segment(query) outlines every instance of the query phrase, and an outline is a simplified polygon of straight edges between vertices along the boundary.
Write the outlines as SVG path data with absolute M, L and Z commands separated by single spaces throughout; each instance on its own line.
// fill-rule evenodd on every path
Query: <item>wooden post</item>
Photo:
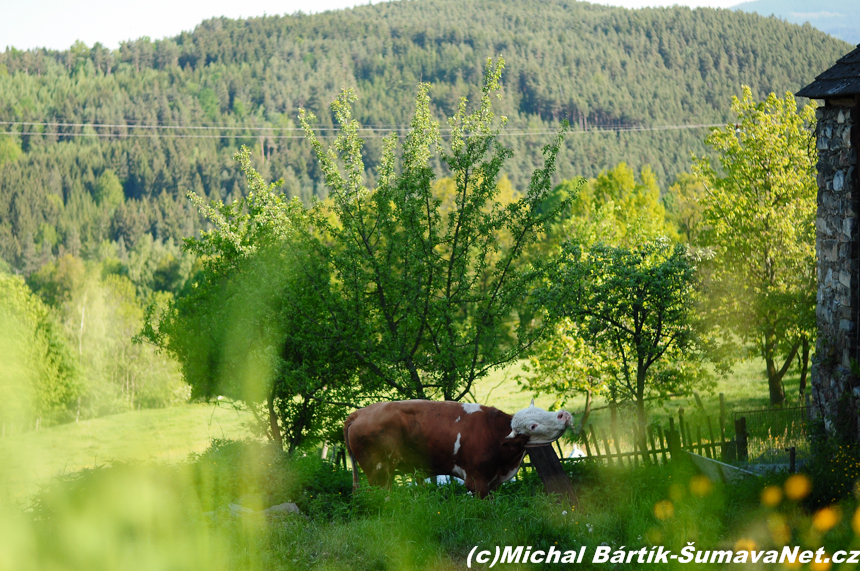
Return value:
M 656 466 L 659 462 L 657 452 L 657 446 L 655 446 L 653 426 L 648 426 L 648 436 L 651 448 L 653 455 L 653 462 Z
M 527 448 L 530 460 L 544 485 L 546 491 L 550 494 L 559 494 L 563 500 L 573 507 L 577 502 L 576 494 L 569 478 L 565 472 L 559 459 L 551 445 L 545 445 Z
M 796 448 L 793 446 L 788 449 L 789 453 L 790 461 L 789 472 L 793 474 L 796 470 Z
M 746 461 L 748 458 L 748 436 L 746 426 L 745 417 L 741 417 L 735 421 L 736 440 L 737 450 L 737 458 L 742 461 Z
M 723 442 L 726 440 L 725 433 L 725 424 L 726 420 L 725 405 L 725 398 L 723 393 L 720 393 L 719 396 L 720 410 L 719 423 L 720 435 Z

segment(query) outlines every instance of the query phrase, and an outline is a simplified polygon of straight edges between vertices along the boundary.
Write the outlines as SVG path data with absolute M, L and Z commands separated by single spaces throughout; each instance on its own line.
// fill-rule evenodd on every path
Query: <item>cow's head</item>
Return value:
M 519 437 L 527 437 L 526 447 L 543 445 L 555 441 L 563 434 L 570 424 L 572 417 L 569 412 L 562 410 L 554 412 L 550 412 L 534 406 L 533 398 L 530 407 L 519 411 L 514 414 L 511 423 L 512 432 L 505 438 L 512 439 Z

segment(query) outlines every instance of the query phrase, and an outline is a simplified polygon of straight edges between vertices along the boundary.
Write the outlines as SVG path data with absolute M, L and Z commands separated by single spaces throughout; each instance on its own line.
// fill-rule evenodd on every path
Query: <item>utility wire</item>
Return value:
M 264 135 L 256 134 L 188 134 L 167 132 L 161 133 L 72 133 L 29 131 L 0 131 L 0 134 L 15 135 L 56 135 L 66 137 L 131 138 L 210 138 L 214 139 L 256 137 Z M 18 122 L 0 121 L 0 125 L 44 126 L 110 128 L 151 129 L 239 130 L 256 131 L 304 131 L 299 128 L 246 127 L 184 126 L 99 124 L 89 123 L 58 123 Z M 587 130 L 576 130 L 568 131 L 568 135 L 578 135 L 600 133 L 646 132 L 722 127 L 726 124 L 685 124 L 656 126 L 600 127 Z M 555 135 L 557 131 L 541 130 L 510 129 L 501 131 L 498 135 L 510 137 L 541 135 Z M 373 128 L 365 127 L 358 130 L 365 132 L 389 132 L 408 131 L 408 128 Z M 267 139 L 304 139 L 306 135 L 283 135 L 265 134 Z M 339 132 L 341 128 L 315 128 L 314 131 Z M 336 134 L 320 135 L 321 138 L 334 138 Z M 369 138 L 381 138 L 383 135 L 365 135 Z M 442 133 L 442 137 L 452 136 L 449 133 Z M 450 129 L 440 129 L 440 131 L 450 131 Z

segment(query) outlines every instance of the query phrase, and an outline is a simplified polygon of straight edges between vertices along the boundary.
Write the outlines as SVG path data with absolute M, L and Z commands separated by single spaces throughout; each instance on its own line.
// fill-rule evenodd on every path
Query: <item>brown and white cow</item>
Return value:
M 402 472 L 417 472 L 425 476 L 452 475 L 462 479 L 469 490 L 482 498 L 516 474 L 528 447 L 547 444 L 559 438 L 571 423 L 571 415 L 566 411 L 549 412 L 532 405 L 512 416 L 497 409 L 476 404 L 447 401 L 410 400 L 377 403 L 353 412 L 344 422 L 344 438 L 352 461 L 354 489 L 358 486 L 357 464 L 363 469 L 372 485 L 390 487 L 396 469 Z

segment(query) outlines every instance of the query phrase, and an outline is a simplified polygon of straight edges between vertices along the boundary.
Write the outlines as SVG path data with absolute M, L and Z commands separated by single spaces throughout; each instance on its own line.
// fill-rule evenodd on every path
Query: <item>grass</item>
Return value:
M 191 452 L 201 452 L 208 448 L 213 438 L 242 438 L 250 435 L 245 425 L 250 419 L 250 413 L 235 410 L 229 406 L 209 404 L 187 404 L 176 407 L 129 412 L 52 427 L 0 440 L 0 483 L 3 497 L 22 500 L 34 492 L 51 478 L 112 462 L 152 461 L 170 463 L 185 460 Z
M 214 438 L 239 439 L 250 435 L 243 425 L 251 419 L 247 412 L 238 412 L 228 405 L 188 404 L 172 408 L 135 411 L 53 427 L 0 440 L 0 482 L 4 483 L 0 497 L 24 499 L 53 477 L 117 461 L 153 461 L 172 463 L 184 460 L 191 453 L 204 451 Z M 715 420 L 719 412 L 719 392 L 725 393 L 730 425 L 732 411 L 765 407 L 768 403 L 768 390 L 762 360 L 751 360 L 738 365 L 730 377 L 719 380 L 713 392 L 700 394 L 707 414 Z M 528 406 L 532 395 L 521 392 L 515 376 L 522 373 L 521 362 L 507 368 L 495 371 L 477 385 L 473 392 L 476 402 L 491 405 L 510 413 Z M 678 408 L 683 406 L 689 419 L 698 416 L 694 397 L 678 397 L 660 406 L 650 402 L 649 418 L 666 426 L 669 416 L 677 417 Z M 597 410 L 588 421 L 605 430 L 609 424 L 609 410 Z M 797 394 L 798 378 L 796 374 L 786 379 L 786 392 L 789 397 Z M 580 414 L 585 404 L 582 396 L 569 401 L 566 409 Z M 548 409 L 555 400 L 550 394 L 535 397 L 536 406 Z M 621 410 L 622 422 L 631 419 L 630 411 Z M 562 443 L 566 454 L 575 445 L 571 442 Z M 605 404 L 598 399 L 593 406 Z
M 0 569 L 141 569 L 247 569 L 251 571 L 289 569 L 463 569 L 470 549 L 512 545 L 567 551 L 587 547 L 583 568 L 606 568 L 589 562 L 598 544 L 635 549 L 660 545 L 676 553 L 692 540 L 700 550 L 753 546 L 757 549 L 779 549 L 786 544 L 809 549 L 859 549 L 860 516 L 855 516 L 856 502 L 850 493 L 860 461 L 854 452 L 832 451 L 835 458 L 809 472 L 813 491 L 805 498 L 788 499 L 791 486 L 785 473 L 728 485 L 710 483 L 685 462 L 625 469 L 582 462 L 569 466 L 579 498 L 574 508 L 545 495 L 535 473 L 526 470 L 487 501 L 477 501 L 460 486 L 395 486 L 393 490 L 368 489 L 352 494 L 351 474 L 319 459 L 317 454 L 290 457 L 258 441 L 230 442 L 249 434 L 243 424 L 249 417 L 230 408 L 196 404 L 167 409 L 125 413 L 0 440 L 0 477 L 17 494 L 0 498 Z M 716 415 L 719 391 L 725 392 L 729 411 L 766 406 L 768 389 L 755 362 L 739 367 L 731 379 L 720 381 L 713 394 L 701 394 L 706 409 Z M 476 400 L 512 412 L 527 405 L 530 397 L 518 391 L 514 368 L 494 374 L 475 389 Z M 233 517 L 228 505 L 233 502 L 257 510 L 286 501 L 296 502 L 304 515 L 266 517 L 258 513 Z M 665 419 L 681 406 L 693 411 L 693 400 L 684 398 L 650 410 L 652 418 Z M 592 421 L 606 423 L 607 411 L 596 411 Z M 616 569 L 637 569 L 636 562 L 612 565 Z M 538 397 L 537 405 L 550 406 L 552 397 Z M 567 408 L 576 413 L 582 400 L 576 400 Z M 785 387 L 789 393 L 796 391 L 796 378 Z M 29 512 L 16 507 L 24 496 Z M 672 562 L 662 568 L 688 567 Z
M 575 508 L 542 494 L 540 483 L 532 473 L 503 488 L 488 501 L 475 500 L 459 486 L 397 486 L 391 490 L 363 488 L 357 495 L 351 493 L 350 474 L 312 456 L 291 458 L 264 445 L 217 442 L 206 452 L 178 465 L 138 465 L 86 470 L 57 482 L 39 493 L 33 514 L 13 515 L 0 509 L 0 569 L 146 570 L 151 569 L 319 570 L 462 569 L 473 546 L 491 550 L 498 546 L 533 546 L 534 550 L 576 551 L 586 546 L 585 569 L 606 567 L 590 563 L 598 544 L 633 550 L 662 546 L 677 553 L 690 541 L 700 550 L 753 548 L 781 550 L 782 545 L 798 545 L 804 550 L 858 548 L 851 521 L 857 503 L 852 498 L 818 512 L 804 510 L 796 499 L 787 498 L 793 487 L 785 474 L 728 485 L 712 484 L 683 461 L 664 466 L 617 469 L 586 463 L 570 468 L 579 494 Z M 232 516 L 226 504 L 239 501 L 245 505 L 262 496 L 269 501 L 294 500 L 305 514 L 267 517 L 259 513 Z M 638 569 L 636 562 L 612 565 L 613 569 Z M 689 568 L 672 560 L 660 568 Z M 505 566 L 515 568 L 545 568 L 551 565 Z M 698 565 L 694 568 L 724 568 L 719 565 Z

